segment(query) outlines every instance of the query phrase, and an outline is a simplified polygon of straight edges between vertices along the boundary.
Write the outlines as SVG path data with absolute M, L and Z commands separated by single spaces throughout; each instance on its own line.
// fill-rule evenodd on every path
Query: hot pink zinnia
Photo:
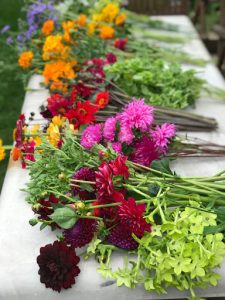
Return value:
M 138 99 L 131 102 L 125 107 L 124 111 L 120 114 L 119 118 L 121 125 L 121 126 L 132 129 L 138 129 L 142 132 L 144 132 L 148 130 L 152 123 L 154 118 L 153 117 L 153 112 L 154 110 L 152 106 L 147 105 L 144 103 L 144 99 Z
M 105 122 L 103 132 L 103 137 L 105 138 L 106 142 L 110 142 L 114 141 L 115 134 L 116 128 L 116 123 L 117 121 L 115 117 L 112 117 L 108 118 Z
M 91 125 L 86 128 L 83 132 L 81 138 L 81 144 L 84 148 L 89 149 L 90 149 L 96 144 L 100 142 L 102 138 L 102 126 L 101 124 L 97 124 L 95 125 Z
M 169 140 L 170 139 L 174 137 L 176 133 L 176 128 L 174 124 L 164 123 L 164 124 L 160 126 L 156 126 L 156 129 L 151 131 L 152 138 L 157 147 L 163 152 L 165 152 L 167 148 Z

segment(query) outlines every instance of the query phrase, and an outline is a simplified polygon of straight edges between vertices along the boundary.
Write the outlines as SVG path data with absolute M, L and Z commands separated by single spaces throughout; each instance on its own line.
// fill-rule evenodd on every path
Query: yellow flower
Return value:
M 38 124 L 34 124 L 30 130 L 30 134 L 36 134 L 38 135 L 34 136 L 30 139 L 34 141 L 35 141 L 35 145 L 38 146 L 42 144 L 42 140 L 40 136 L 39 137 L 38 133 L 40 133 L 40 125 Z
M 56 147 L 57 147 L 58 143 L 60 140 L 60 131 L 58 126 L 53 124 L 54 123 L 50 123 L 48 128 L 47 130 L 47 134 L 48 134 L 47 138 L 52 145 Z
M 31 65 L 32 60 L 34 55 L 32 51 L 29 51 L 21 53 L 20 58 L 19 56 L 18 62 L 19 66 L 25 69 L 25 68 L 29 68 Z
M 52 119 L 52 123 L 57 126 L 60 127 L 62 127 L 64 125 L 66 118 L 61 116 L 54 116 Z
M 125 22 L 126 18 L 126 14 L 122 13 L 118 16 L 117 17 L 115 21 L 115 24 L 118 26 L 122 26 Z
M 118 5 L 113 3 L 109 3 L 109 4 L 105 6 L 102 10 L 101 15 L 102 15 L 101 20 L 107 23 L 113 23 L 113 22 L 118 14 L 119 13 L 119 9 Z
M 112 39 L 114 36 L 115 31 L 112 27 L 108 26 L 102 26 L 100 30 L 100 38 L 103 39 Z
M 0 161 L 5 159 L 5 149 L 4 149 L 2 140 L 0 138 Z
M 70 43 L 72 42 L 72 38 L 70 33 L 71 31 L 71 30 L 75 29 L 75 27 L 76 21 L 66 21 L 62 23 L 62 27 L 64 31 L 64 35 L 63 38 L 66 42 L 70 42 Z
M 48 20 L 46 21 L 45 21 L 42 27 L 42 33 L 46 36 L 50 35 L 54 30 L 54 21 L 52 20 Z
M 70 51 L 71 50 L 69 46 L 65 46 L 62 42 L 63 37 L 59 35 L 52 36 L 52 35 L 46 38 L 43 48 L 43 54 L 42 56 L 43 60 L 58 59 L 66 60 L 68 58 Z
M 88 35 L 92 36 L 94 34 L 96 27 L 96 23 L 89 23 L 88 26 L 88 31 L 87 29 Z
M 100 14 L 95 14 L 92 16 L 92 20 L 95 22 L 101 22 L 102 20 L 102 15 Z

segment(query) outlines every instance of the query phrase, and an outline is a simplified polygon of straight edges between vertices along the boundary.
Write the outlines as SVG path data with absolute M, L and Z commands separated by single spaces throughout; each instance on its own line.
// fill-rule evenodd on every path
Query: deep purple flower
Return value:
M 63 235 L 65 239 L 66 243 L 71 245 L 75 248 L 79 248 L 84 246 L 89 243 L 93 239 L 94 233 L 96 229 L 96 221 L 92 219 L 79 219 L 76 223 L 71 229 L 63 231 Z
M 37 262 L 39 266 L 38 274 L 40 275 L 40 279 L 41 283 L 45 284 L 46 288 L 50 288 L 54 290 L 59 292 L 63 289 L 71 288 L 72 285 L 75 284 L 75 277 L 80 273 L 80 269 L 77 265 L 81 259 L 76 255 L 74 248 L 66 245 L 66 243 L 60 241 L 56 241 L 52 244 L 49 244 L 45 246 L 40 248 L 40 254 L 37 258 Z
M 120 248 L 127 250 L 135 250 L 138 246 L 138 244 L 133 238 L 130 231 L 129 231 L 121 224 L 120 224 L 113 228 L 108 237 L 108 241 L 114 245 Z
M 87 167 L 83 167 L 76 171 L 72 177 L 72 179 L 79 180 L 90 181 L 94 181 L 95 183 L 95 172 L 94 170 Z M 78 185 L 80 184 L 72 180 L 71 182 L 72 186 L 71 188 L 73 192 L 74 196 L 79 195 L 80 199 L 85 200 L 91 199 L 95 196 L 94 192 L 89 192 L 79 187 L 73 186 L 74 185 Z M 95 185 L 92 185 L 93 188 L 95 188 Z

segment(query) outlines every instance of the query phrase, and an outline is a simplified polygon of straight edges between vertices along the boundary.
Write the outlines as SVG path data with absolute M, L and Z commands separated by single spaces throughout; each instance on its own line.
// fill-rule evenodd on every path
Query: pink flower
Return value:
M 118 137 L 118 138 L 121 143 L 125 142 L 127 145 L 131 144 L 133 140 L 135 137 L 130 127 L 123 125 L 125 126 L 121 126 L 120 131 Z
M 156 129 L 151 131 L 152 138 L 155 144 L 162 152 L 163 153 L 166 151 L 168 146 L 169 140 L 170 139 L 174 137 L 176 133 L 176 128 L 174 124 L 164 123 L 164 124 L 160 126 L 156 126 Z
M 147 105 L 144 103 L 144 99 L 138 99 L 129 103 L 125 108 L 118 118 L 120 120 L 121 126 L 125 126 L 127 128 L 134 129 L 138 129 L 142 132 L 148 131 L 153 121 L 153 112 L 154 110 L 152 106 Z
M 89 149 L 90 149 L 96 144 L 100 142 L 102 138 L 102 126 L 101 124 L 97 124 L 95 125 L 91 125 L 86 128 L 83 132 L 81 138 L 81 144 L 84 148 Z
M 112 147 L 114 151 L 120 154 L 122 154 L 122 147 L 121 143 L 117 142 L 113 142 L 115 143 L 112 143 Z
M 116 123 L 117 121 L 115 117 L 109 117 L 111 118 L 107 118 L 107 120 L 105 122 L 103 132 L 103 136 L 107 142 L 111 142 L 114 141 L 115 134 L 116 128 Z

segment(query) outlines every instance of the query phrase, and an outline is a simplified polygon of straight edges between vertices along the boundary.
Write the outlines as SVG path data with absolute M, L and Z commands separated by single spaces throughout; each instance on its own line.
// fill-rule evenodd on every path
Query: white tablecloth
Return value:
M 146 293 L 143 288 L 139 287 L 133 290 L 122 287 L 118 288 L 113 281 L 103 280 L 96 270 L 98 265 L 94 260 L 80 263 L 81 273 L 76 279 L 77 283 L 71 289 L 63 291 L 60 295 L 47 288 L 39 282 L 38 267 L 36 260 L 40 247 L 55 240 L 55 234 L 47 229 L 39 232 L 39 226 L 31 227 L 28 222 L 33 216 L 30 206 L 25 201 L 25 194 L 20 190 L 28 180 L 28 175 L 26 170 L 22 170 L 19 162 L 17 163 L 10 161 L 4 184 L 0 201 L 0 300 L 29 300 L 33 299 L 48 300 L 65 299 L 63 300 L 80 299 L 90 300 L 97 299 L 107 299 L 112 300 L 116 298 L 123 300 L 166 299 L 178 299 L 187 297 L 190 293 L 182 293 L 174 289 L 169 289 L 167 295 L 159 296 L 153 293 Z M 207 99 L 200 99 L 196 104 L 195 112 L 207 116 L 216 118 L 219 123 L 219 127 L 216 132 L 200 134 L 195 132 L 196 136 L 220 143 L 225 144 L 225 103 L 218 101 Z M 178 173 L 185 175 L 211 175 L 221 169 L 225 169 L 225 159 L 182 159 L 172 163 Z M 29 92 L 26 94 L 23 111 L 27 117 L 31 111 L 38 112 L 39 106 L 47 99 L 48 93 L 45 89 L 34 92 Z M 217 69 L 213 64 L 209 64 L 203 69 L 199 68 L 199 75 L 218 87 L 225 88 L 225 83 L 221 75 Z M 220 297 L 225 296 L 225 262 L 219 272 L 224 276 L 217 287 L 199 291 L 199 295 L 206 297 Z M 191 54 L 201 58 L 210 59 L 208 53 L 200 40 L 196 37 L 185 45 L 185 49 Z M 193 33 L 194 29 L 187 17 L 181 16 L 160 17 L 161 20 L 178 24 Z M 30 79 L 29 88 L 40 88 L 39 83 L 42 79 L 40 76 L 35 76 Z M 115 266 L 123 262 L 121 257 L 115 256 L 114 260 Z

